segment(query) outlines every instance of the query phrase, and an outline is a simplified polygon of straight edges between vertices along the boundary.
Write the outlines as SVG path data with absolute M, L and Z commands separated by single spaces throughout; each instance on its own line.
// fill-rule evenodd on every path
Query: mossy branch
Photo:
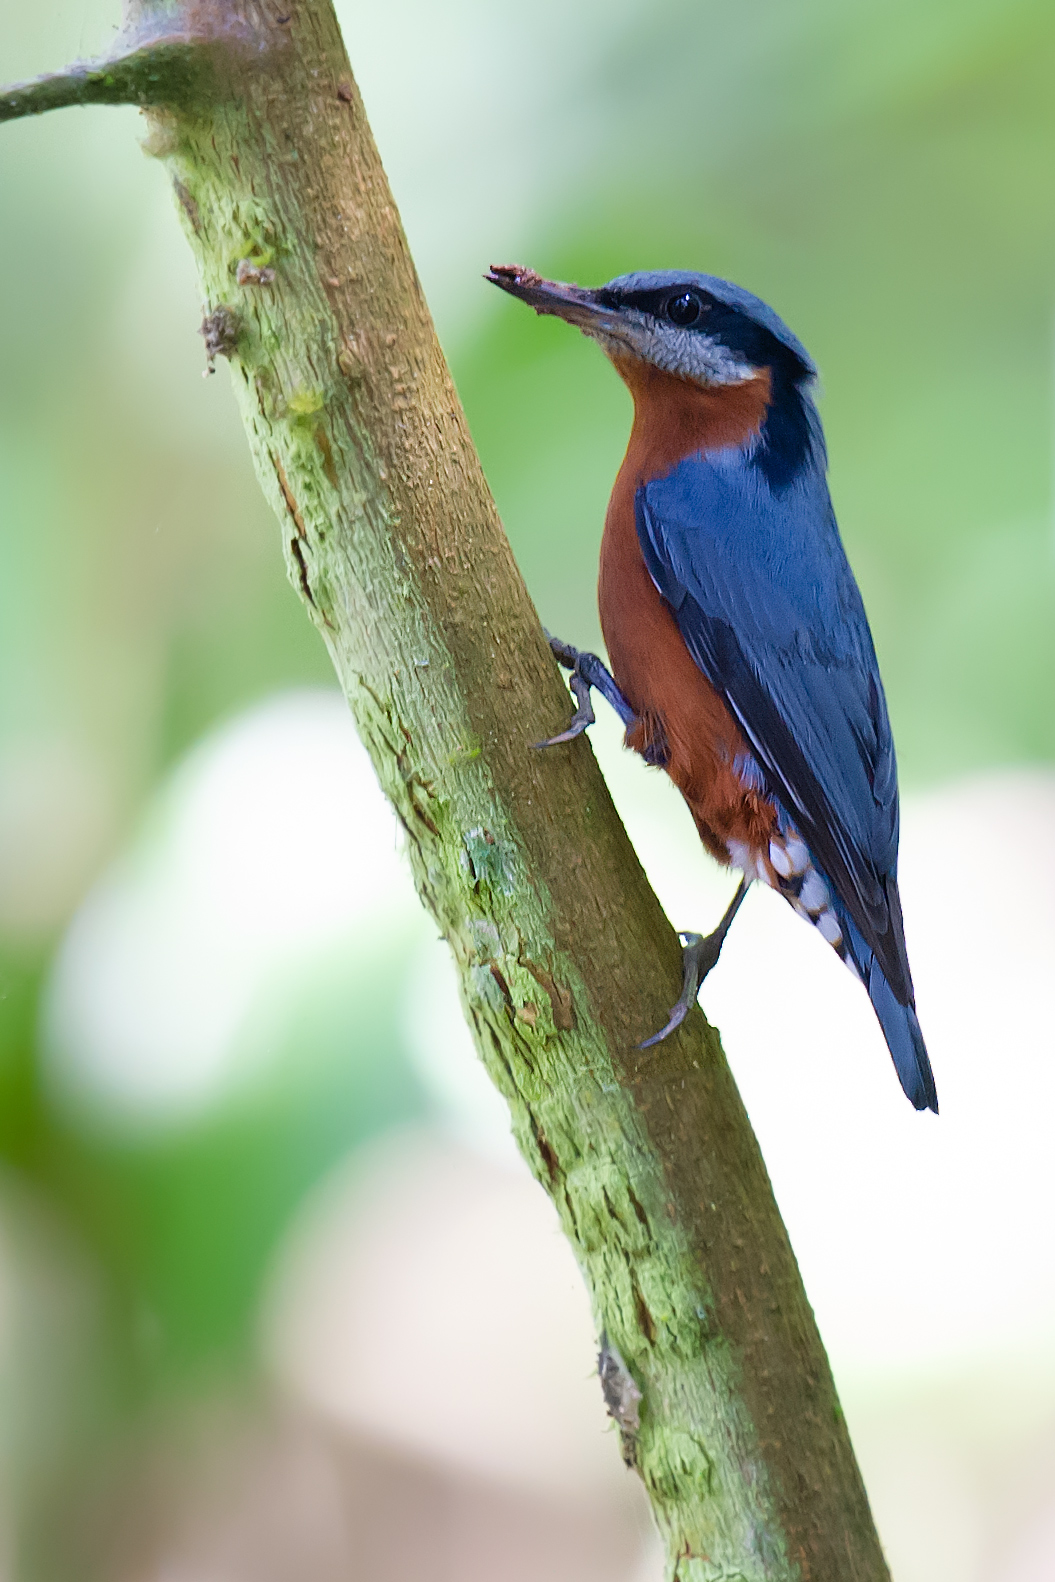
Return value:
M 76 105 L 136 105 L 140 107 L 200 103 L 220 97 L 224 80 L 230 80 L 230 63 L 236 40 L 185 34 L 156 36 L 138 41 L 134 47 L 95 61 L 74 63 L 65 70 L 0 90 L 0 121 L 14 120 Z
M 454 952 L 467 1017 L 486 1066 L 509 1102 L 519 1147 L 557 1207 L 589 1286 L 603 1344 L 601 1378 L 628 1459 L 642 1476 L 667 1546 L 667 1578 L 693 1582 L 884 1582 L 888 1576 L 819 1337 L 753 1135 L 715 1034 L 698 1011 L 658 1050 L 636 1047 L 661 1022 L 679 977 L 680 949 L 627 840 L 586 741 L 540 755 L 528 746 L 564 725 L 569 702 L 490 498 L 415 275 L 329 0 L 187 0 L 181 5 L 128 4 L 120 56 L 0 94 L 0 115 L 9 118 L 73 103 L 134 103 L 150 107 L 147 148 L 166 163 L 210 307 L 204 328 L 210 357 L 228 356 L 259 478 L 280 522 L 289 573 L 327 645 L 380 779 L 405 826 L 417 886 Z

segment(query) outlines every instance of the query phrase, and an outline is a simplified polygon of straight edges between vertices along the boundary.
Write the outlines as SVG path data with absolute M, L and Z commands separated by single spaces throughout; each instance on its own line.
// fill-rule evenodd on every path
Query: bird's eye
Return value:
M 694 291 L 686 291 L 668 301 L 666 312 L 670 321 L 679 327 L 689 327 L 698 320 L 703 310 L 703 304 L 699 296 Z

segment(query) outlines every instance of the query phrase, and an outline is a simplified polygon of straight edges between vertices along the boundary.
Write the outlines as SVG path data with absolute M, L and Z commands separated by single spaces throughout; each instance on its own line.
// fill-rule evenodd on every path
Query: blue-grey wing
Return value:
M 750 457 L 737 450 L 690 458 L 668 475 L 638 488 L 637 529 L 648 571 L 672 608 L 693 659 L 727 702 L 751 745 L 770 793 L 792 819 L 881 966 L 899 1002 L 909 1004 L 912 992 L 897 890 L 898 800 L 896 766 L 890 724 L 870 631 L 860 595 L 839 538 L 819 450 L 791 485 L 775 492 Z

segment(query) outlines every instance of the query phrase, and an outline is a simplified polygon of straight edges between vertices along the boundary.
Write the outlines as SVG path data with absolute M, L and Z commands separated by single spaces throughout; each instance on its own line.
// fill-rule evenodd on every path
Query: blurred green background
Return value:
M 366 771 L 331 704 L 328 659 L 284 578 L 277 529 L 258 493 L 224 373 L 204 381 L 198 292 L 161 169 L 140 153 L 134 112 L 91 110 L 9 125 L 0 134 L 0 545 L 0 1498 L 0 1579 L 410 1578 L 422 1561 L 393 1543 L 370 1549 L 378 1512 L 418 1511 L 433 1577 L 652 1577 L 655 1563 L 632 1491 L 585 1473 L 564 1501 L 512 1469 L 499 1491 L 451 1448 L 353 1415 L 335 1446 L 261 1338 L 290 1226 L 323 1178 L 395 1136 L 452 1137 L 483 1173 L 514 1169 L 478 1146 L 502 1130 L 436 1026 L 458 1015 L 443 984 L 427 1032 L 412 1020 L 434 948 L 393 859 L 366 882 L 352 824 L 337 880 L 304 890 L 271 851 L 327 766 L 382 848 L 393 843 Z M 339 7 L 350 53 L 482 458 L 528 584 L 548 627 L 589 646 L 599 643 L 593 588 L 601 520 L 629 426 L 629 398 L 602 358 L 563 326 L 518 310 L 479 280 L 488 263 L 512 260 L 589 284 L 631 269 L 683 265 L 733 277 L 775 304 L 819 361 L 835 505 L 873 624 L 908 794 L 931 798 L 934 851 L 953 817 L 946 787 L 993 785 L 977 806 L 956 802 L 956 842 L 934 861 L 936 883 L 977 866 L 1028 875 L 1045 953 L 1051 941 L 1055 732 L 1055 200 L 1055 11 L 1038 0 L 649 0 L 540 0 L 529 16 L 471 0 Z M 858 1357 L 841 1376 L 883 1528 L 903 1582 L 1038 1582 L 1055 1568 L 1055 1389 L 1043 1362 L 1055 1312 L 1048 1273 L 1019 1337 L 994 1325 L 942 1371 L 932 1348 L 871 1374 Z M 2 0 L 2 78 L 13 81 L 104 48 L 118 17 L 103 0 L 31 8 Z M 1018 1218 L 1051 1270 L 1051 1145 L 1031 1196 L 1001 1199 L 998 1222 Z M 790 1159 L 774 1175 L 799 1251 L 828 1234 Z M 271 811 L 232 868 L 222 810 L 249 805 L 266 780 Z M 279 1538 L 254 1552 L 256 1500 L 346 1544 Z M 875 1150 L 879 1214 L 887 1159 L 924 1147 L 896 1115 Z M 196 1008 L 213 963 L 242 986 L 222 1014 Z M 1055 1054 L 1049 1023 L 1034 1019 L 1002 1060 Z M 253 930 L 244 897 L 271 876 L 276 916 Z M 968 932 L 984 969 L 989 931 L 1016 927 L 980 906 Z M 967 1261 L 978 1226 L 949 1196 L 948 1214 Z M 963 1170 L 985 1175 L 986 1138 L 963 1131 Z M 173 875 L 184 842 L 197 851 L 194 886 Z M 866 1304 L 870 1243 L 852 1234 Z M 322 1515 L 296 1490 L 337 1489 Z M 1009 1131 L 1003 1157 L 1045 1145 Z M 957 993 L 972 990 L 968 946 Z

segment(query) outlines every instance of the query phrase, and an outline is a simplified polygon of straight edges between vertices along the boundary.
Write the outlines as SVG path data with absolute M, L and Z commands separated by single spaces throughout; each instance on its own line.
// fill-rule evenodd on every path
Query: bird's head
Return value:
M 816 368 L 804 347 L 771 308 L 751 293 L 727 281 L 703 274 L 669 271 L 636 273 L 618 277 L 598 288 L 588 289 L 545 279 L 528 268 L 493 265 L 485 278 L 542 313 L 560 316 L 597 341 L 618 365 L 625 358 L 635 359 L 703 387 L 736 385 L 768 372 L 779 385 L 801 386 L 815 378 Z

